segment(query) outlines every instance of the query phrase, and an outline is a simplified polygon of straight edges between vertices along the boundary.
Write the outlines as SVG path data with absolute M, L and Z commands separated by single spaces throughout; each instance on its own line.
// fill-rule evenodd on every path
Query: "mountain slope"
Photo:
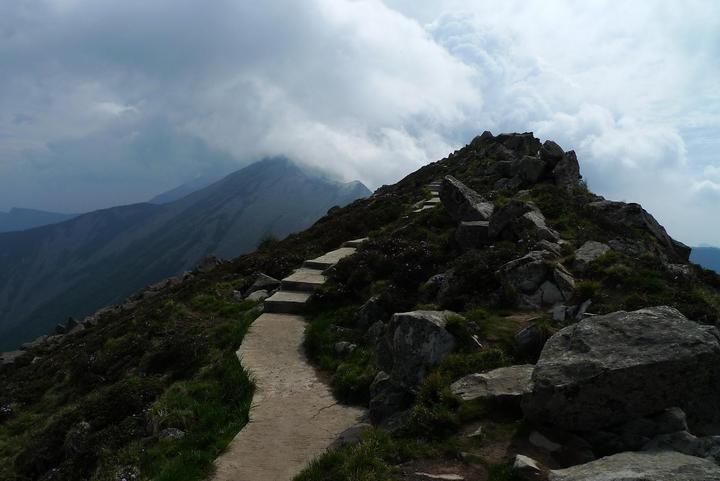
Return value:
M 167 204 L 179 200 L 188 195 L 204 188 L 221 179 L 224 176 L 218 175 L 216 176 L 206 176 L 198 178 L 157 195 L 150 199 L 147 203 L 156 204 Z
M 268 235 L 282 237 L 308 226 L 332 206 L 346 204 L 370 193 L 361 183 L 339 184 L 309 175 L 286 159 L 270 159 L 252 165 L 182 199 L 165 205 L 139 204 L 96 211 L 65 222 L 28 231 L 0 234 L 0 259 L 4 268 L 0 271 L 0 349 L 14 348 L 21 342 L 46 332 L 66 316 L 84 316 L 103 306 L 118 302 L 139 288 L 190 268 L 206 255 L 230 258 L 252 250 Z
M 708 269 L 714 270 L 716 272 L 720 273 L 720 248 L 712 247 L 693 247 L 690 260 Z
M 33 209 L 13 208 L 8 212 L 0 212 L 0 233 L 7 232 L 24 230 L 65 221 L 77 217 L 78 214 L 67 214 L 43 211 Z

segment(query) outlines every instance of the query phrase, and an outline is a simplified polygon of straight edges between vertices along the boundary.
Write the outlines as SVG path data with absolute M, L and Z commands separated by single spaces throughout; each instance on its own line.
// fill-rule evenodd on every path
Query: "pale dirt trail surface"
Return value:
M 307 262 L 306 266 L 285 279 L 280 291 L 264 302 L 266 312 L 255 320 L 238 351 L 238 355 L 244 368 L 249 371 L 257 386 L 250 412 L 250 421 L 231 442 L 226 452 L 216 460 L 216 471 L 211 481 L 290 481 L 313 459 L 321 454 L 345 431 L 361 423 L 365 415 L 365 409 L 338 404 L 329 387 L 321 380 L 304 353 L 303 340 L 306 323 L 301 315 L 268 312 L 301 312 L 312 291 L 325 281 L 322 271 L 355 252 L 354 247 L 366 239 L 355 239 L 346 246 Z

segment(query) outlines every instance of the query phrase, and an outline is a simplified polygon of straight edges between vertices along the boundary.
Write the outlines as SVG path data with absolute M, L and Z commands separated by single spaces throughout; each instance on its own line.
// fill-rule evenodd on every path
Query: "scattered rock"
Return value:
M 161 440 L 177 440 L 185 438 L 185 432 L 177 428 L 166 428 L 159 432 L 158 437 Z
M 589 264 L 611 250 L 610 246 L 606 244 L 594 241 L 588 241 L 575 251 L 575 259 L 573 264 L 573 268 L 579 271 L 584 271 Z
M 544 479 L 543 471 L 538 462 L 531 458 L 520 454 L 515 456 L 512 468 L 518 478 L 523 481 L 539 481 Z
M 489 239 L 514 240 L 524 239 L 543 240 L 554 242 L 559 240 L 559 234 L 547 226 L 544 217 L 538 208 L 531 204 L 517 199 L 512 199 L 504 206 L 496 211 L 490 219 L 488 230 Z
M 477 248 L 487 243 L 488 239 L 489 221 L 467 221 L 465 222 L 461 222 L 456 231 L 455 238 L 459 245 L 464 249 Z
M 338 437 L 328 448 L 331 449 L 357 443 L 362 440 L 363 436 L 368 430 L 372 429 L 372 425 L 368 423 L 360 423 L 347 429 L 341 433 Z
M 667 307 L 654 307 L 631 312 L 622 311 L 585 320 L 563 329 L 551 337 L 545 345 L 532 377 L 534 391 L 523 399 L 523 409 L 527 418 L 538 423 L 548 423 L 573 431 L 589 431 L 619 424 L 675 406 L 683 408 L 691 422 L 712 422 L 720 412 L 720 336 L 716 328 L 697 324 L 688 320 L 677 310 Z
M 674 451 L 688 455 L 707 459 L 717 464 L 720 464 L 720 436 L 697 437 L 686 431 L 677 431 L 677 432 L 660 435 L 649 442 L 643 447 L 643 451 Z
M 562 256 L 562 246 L 558 243 L 549 241 L 543 239 L 536 243 L 533 250 L 545 251 L 553 254 L 558 257 Z
M 334 349 L 337 354 L 342 355 L 349 354 L 353 352 L 357 347 L 357 345 L 346 341 L 341 341 L 334 344 Z
M 533 323 L 518 332 L 515 336 L 514 341 L 516 353 L 523 358 L 535 360 L 539 357 L 541 351 L 548 337 L 545 331 L 538 325 Z
M 279 280 L 265 274 L 259 273 L 256 279 L 247 291 L 246 294 L 247 295 L 259 290 L 265 290 L 269 292 L 279 287 L 281 283 Z
M 704 459 L 670 451 L 660 452 L 626 452 L 603 458 L 581 465 L 571 467 L 566 469 L 551 471 L 549 477 L 549 481 L 716 481 L 720 479 L 720 466 Z
M 476 192 L 458 180 L 451 176 L 446 176 L 443 180 L 441 185 L 439 194 L 443 205 L 450 216 L 457 221 L 476 221 L 480 220 L 484 221 L 488 220 L 493 213 L 494 208 L 493 204 L 488 202 Z
M 389 375 L 383 371 L 379 371 L 370 387 L 369 417 L 372 423 L 377 425 L 391 417 L 394 414 L 406 409 L 412 401 L 412 394 L 399 383 L 393 381 Z
M 267 290 L 258 290 L 249 294 L 245 299 L 246 300 L 256 302 L 261 302 L 270 297 L 270 295 Z
M 530 365 L 516 365 L 497 369 L 484 373 L 470 374 L 451 384 L 451 391 L 463 400 L 468 401 L 479 399 L 486 399 L 503 402 L 519 402 L 520 397 L 532 391 L 531 377 L 534 366 Z
M 378 321 L 384 321 L 388 319 L 388 314 L 383 305 L 380 296 L 373 296 L 360 307 L 355 315 L 355 325 L 359 328 L 364 330 Z
M 547 165 L 544 161 L 537 157 L 529 156 L 523 156 L 517 163 L 515 168 L 518 176 L 527 184 L 534 185 L 541 179 L 545 171 Z
M 450 311 L 413 311 L 394 314 L 389 322 L 386 336 L 391 350 L 392 366 L 385 366 L 393 378 L 411 386 L 417 386 L 426 375 L 428 369 L 437 365 L 454 349 L 456 342 L 454 337 L 445 328 L 449 316 L 457 315 Z
M 371 325 L 368 329 L 366 333 L 366 338 L 369 344 L 374 345 L 377 343 L 380 338 L 384 335 L 386 326 L 384 322 L 380 321 L 377 321 Z
M 553 305 L 568 300 L 573 296 L 575 283 L 571 274 L 563 267 L 555 262 L 552 256 L 543 251 L 533 251 L 518 259 L 509 262 L 502 266 L 496 273 L 502 283 L 517 293 L 517 305 L 522 308 L 538 308 L 544 305 Z

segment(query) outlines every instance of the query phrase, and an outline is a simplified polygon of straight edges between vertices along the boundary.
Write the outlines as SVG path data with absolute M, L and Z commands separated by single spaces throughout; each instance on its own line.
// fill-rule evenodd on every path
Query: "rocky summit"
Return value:
M 581 175 L 582 162 L 572 150 L 528 133 L 493 134 L 485 131 L 464 147 L 345 207 L 335 207 L 304 232 L 262 242 L 256 251 L 228 261 L 207 258 L 188 273 L 147 286 L 122 302 L 77 321 L 58 311 L 58 329 L 0 357 L 0 479 L 13 481 L 70 479 L 277 480 L 317 481 L 387 480 L 720 481 L 720 275 L 689 262 L 690 249 L 674 239 L 641 205 L 606 199 L 591 192 Z

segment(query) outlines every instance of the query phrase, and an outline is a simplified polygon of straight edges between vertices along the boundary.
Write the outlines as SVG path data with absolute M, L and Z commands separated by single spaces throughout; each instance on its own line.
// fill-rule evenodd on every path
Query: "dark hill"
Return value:
M 307 173 L 288 160 L 277 158 L 253 164 L 177 201 L 162 205 L 138 204 L 91 212 L 68 221 L 31 230 L 0 234 L 0 349 L 11 349 L 36 336 L 48 332 L 59 322 L 68 316 L 83 317 L 104 306 L 119 302 L 137 289 L 190 268 L 207 255 L 229 258 L 251 251 L 267 236 L 282 237 L 308 226 L 333 206 L 346 204 L 370 193 L 361 183 L 339 184 Z
M 715 272 L 720 273 L 720 248 L 712 247 L 693 247 L 690 259 L 694 262 L 708 269 L 714 270 Z
M 79 214 L 67 214 L 43 211 L 33 209 L 13 208 L 8 212 L 0 212 L 0 233 L 5 232 L 19 231 L 66 221 L 77 216 Z

